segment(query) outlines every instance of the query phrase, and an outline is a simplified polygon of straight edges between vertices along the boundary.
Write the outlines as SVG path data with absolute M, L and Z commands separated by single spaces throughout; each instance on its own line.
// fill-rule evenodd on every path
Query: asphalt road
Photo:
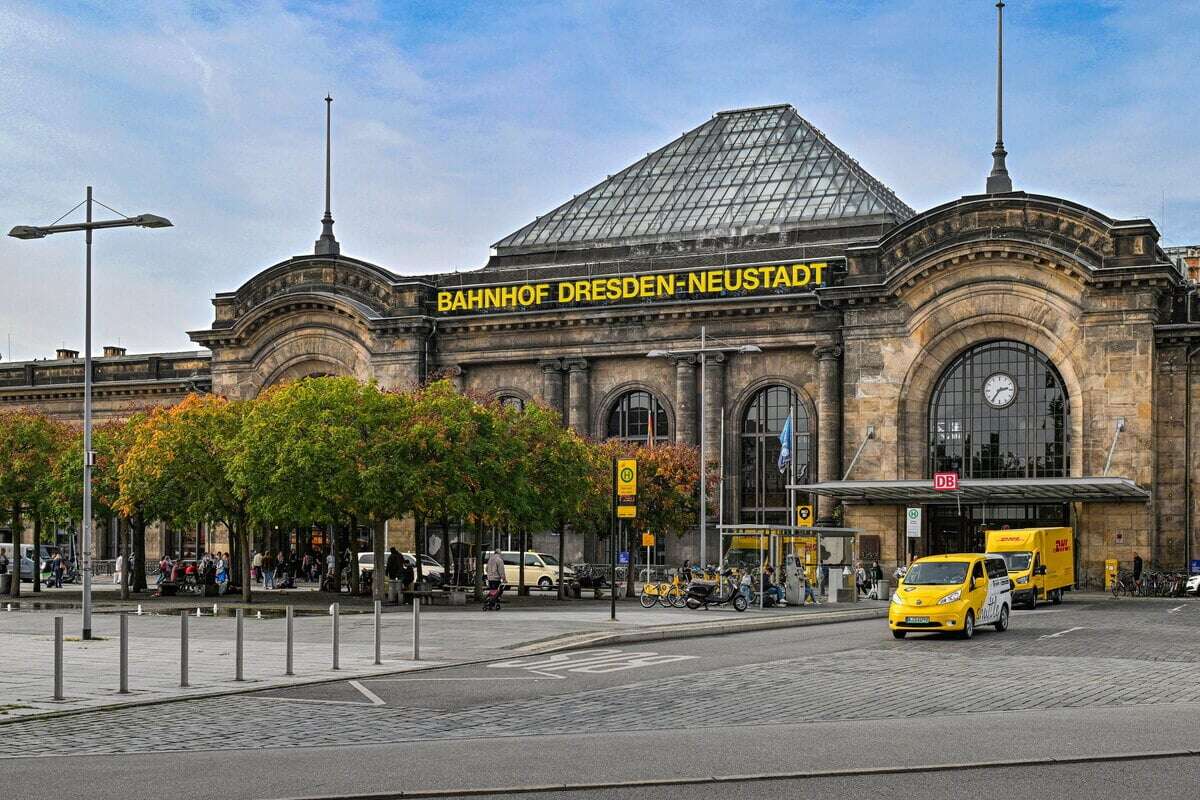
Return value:
M 1009 632 L 981 631 L 970 643 L 936 634 L 893 641 L 882 620 L 595 649 L 406 675 L 0 726 L 0 782 L 13 800 L 74 792 L 85 775 L 91 798 L 161 798 L 162 776 L 169 775 L 172 790 L 195 800 L 226 797 L 285 798 L 423 790 L 474 790 L 725 776 L 776 776 L 835 770 L 903 767 L 922 775 L 850 776 L 718 785 L 740 797 L 815 796 L 857 788 L 922 797 L 948 796 L 989 776 L 981 770 L 920 773 L 928 765 L 1118 756 L 1129 753 L 1200 751 L 1200 601 L 1112 600 L 1072 598 L 1062 606 L 1015 612 Z M 1128 795 L 1122 787 L 1165 788 L 1196 785 L 1195 757 L 1046 766 L 1036 763 L 999 769 L 992 788 L 1016 787 L 1053 776 L 1071 776 L 1061 789 L 1091 798 Z M 622 788 L 534 797 L 633 797 Z

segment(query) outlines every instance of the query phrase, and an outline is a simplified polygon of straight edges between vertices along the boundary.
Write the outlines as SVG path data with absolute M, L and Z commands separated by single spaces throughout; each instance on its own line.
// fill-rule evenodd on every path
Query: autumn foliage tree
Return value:
M 28 511 L 33 517 L 35 531 L 34 570 L 36 574 L 40 568 L 38 547 L 42 523 L 50 502 L 50 492 L 57 456 L 69 437 L 69 430 L 64 424 L 36 411 L 24 409 L 0 410 L 0 516 L 8 514 L 13 540 L 10 593 L 12 597 L 20 597 L 21 554 L 19 545 L 24 512 Z

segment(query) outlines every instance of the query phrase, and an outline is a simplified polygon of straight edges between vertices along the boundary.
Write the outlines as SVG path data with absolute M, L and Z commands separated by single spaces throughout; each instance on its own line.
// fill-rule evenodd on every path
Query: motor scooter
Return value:
M 710 606 L 732 605 L 737 612 L 744 612 L 748 607 L 748 601 L 737 584 L 732 578 L 732 570 L 726 570 L 722 576 L 722 583 L 718 585 L 694 582 L 687 587 L 687 592 L 684 602 L 688 608 L 694 610 L 702 608 L 706 609 Z

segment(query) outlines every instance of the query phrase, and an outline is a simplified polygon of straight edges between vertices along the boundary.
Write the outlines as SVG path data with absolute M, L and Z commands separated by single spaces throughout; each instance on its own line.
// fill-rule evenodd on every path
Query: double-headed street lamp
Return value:
M 673 350 L 653 350 L 646 355 L 651 358 L 668 358 L 688 356 L 697 356 L 701 367 L 700 382 L 700 484 L 699 491 L 700 513 L 700 565 L 702 569 L 707 569 L 706 550 L 706 503 L 707 499 L 706 478 L 707 465 L 706 460 L 706 384 L 705 375 L 706 355 L 712 353 L 762 353 L 760 346 L 750 344 L 735 346 L 722 345 L 710 346 L 702 325 L 699 348 Z
M 53 234 L 84 231 L 86 244 L 85 290 L 84 399 L 84 422 L 83 511 L 81 543 L 81 570 L 83 577 L 82 639 L 90 639 L 92 630 L 91 609 L 92 566 L 91 561 L 92 506 L 91 473 L 95 458 L 92 448 L 92 360 L 91 331 L 92 239 L 94 230 L 125 227 L 161 228 L 173 226 L 167 218 L 152 214 L 98 221 L 93 221 L 93 207 L 92 186 L 86 188 L 86 218 L 84 223 L 53 224 L 48 226 L 16 226 L 9 232 L 10 236 L 20 239 L 39 239 Z M 14 529 L 14 543 L 19 534 Z M 19 549 L 14 544 L 14 553 Z

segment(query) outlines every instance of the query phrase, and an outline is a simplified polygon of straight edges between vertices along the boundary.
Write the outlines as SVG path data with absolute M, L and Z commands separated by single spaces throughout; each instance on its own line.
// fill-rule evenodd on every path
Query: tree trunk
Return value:
M 416 563 L 415 568 L 415 580 L 418 587 L 423 581 L 423 568 L 422 557 L 424 553 L 425 543 L 425 526 L 426 522 L 423 516 L 414 515 L 414 554 Z
M 565 595 L 565 590 L 563 576 L 565 565 L 565 526 L 560 519 L 557 527 L 559 536 L 558 545 L 558 554 L 557 597 L 560 601 L 564 599 Z
M 240 559 L 240 567 L 238 571 L 242 585 L 242 601 L 247 604 L 252 603 L 252 585 L 250 547 L 250 537 L 244 517 L 236 523 L 236 530 L 231 530 L 231 538 L 236 537 Z M 232 562 L 229 569 L 233 570 Z
M 372 596 L 374 600 L 383 602 L 386 598 L 386 563 L 384 533 L 384 523 L 372 523 L 373 564 L 372 577 Z
M 482 557 L 483 547 L 483 527 L 482 516 L 477 516 L 474 535 L 474 568 L 473 573 L 474 599 L 482 602 L 484 581 L 484 562 Z
M 347 549 L 349 557 L 349 590 L 352 595 L 357 595 L 360 590 L 360 570 L 358 562 L 358 528 L 356 516 L 351 515 L 347 535 Z
M 34 514 L 33 537 L 33 552 L 34 556 L 33 560 L 34 564 L 33 571 L 33 593 L 40 593 L 41 589 L 41 557 L 40 553 L 42 520 L 41 515 L 35 512 Z
M 133 531 L 133 554 L 138 568 L 132 573 L 132 590 L 136 592 L 147 592 L 146 570 L 146 540 L 145 536 L 146 528 L 145 519 L 139 511 L 132 519 Z M 182 549 L 182 540 L 180 550 Z
M 518 532 L 519 544 L 518 571 L 518 596 L 527 596 L 529 592 L 525 584 L 525 561 L 526 539 L 526 530 L 522 527 Z
M 11 530 L 11 536 L 13 543 L 12 557 L 10 561 L 10 570 L 12 577 L 10 584 L 10 598 L 20 598 L 21 569 L 22 565 L 21 548 L 21 533 L 22 529 L 21 518 L 21 505 L 19 501 L 15 501 L 12 508 L 11 519 L 12 523 Z
M 121 517 L 118 522 L 119 540 L 120 553 L 123 560 L 123 567 L 120 574 L 120 600 L 129 600 L 129 593 L 131 566 L 130 529 L 129 518 Z

